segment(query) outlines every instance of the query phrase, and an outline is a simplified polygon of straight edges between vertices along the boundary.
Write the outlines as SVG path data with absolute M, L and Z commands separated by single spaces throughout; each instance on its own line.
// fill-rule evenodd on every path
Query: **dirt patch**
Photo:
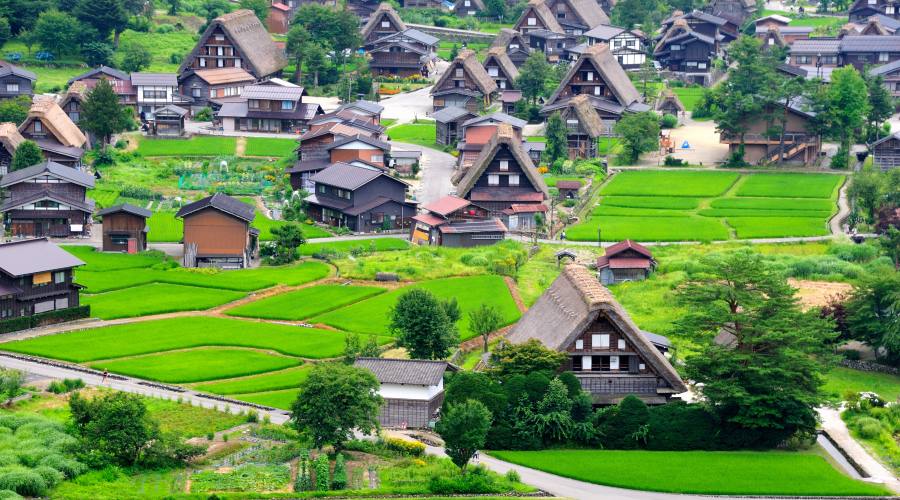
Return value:
M 797 289 L 796 295 L 804 309 L 808 309 L 816 307 L 821 307 L 828 304 L 831 299 L 847 294 L 853 289 L 852 285 L 846 283 L 821 281 L 801 280 L 791 278 L 788 281 L 791 286 Z

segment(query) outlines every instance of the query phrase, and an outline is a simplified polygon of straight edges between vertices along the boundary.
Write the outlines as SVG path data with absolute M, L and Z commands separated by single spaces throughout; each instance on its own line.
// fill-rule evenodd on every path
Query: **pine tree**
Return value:
M 35 142 L 28 140 L 26 140 L 19 145 L 14 154 L 10 167 L 10 171 L 20 170 L 42 162 L 44 160 L 42 152 Z
M 101 140 L 104 147 L 108 144 L 112 135 L 125 130 L 127 126 L 126 113 L 112 87 L 107 79 L 101 79 L 93 89 L 89 91 L 83 104 L 79 126 L 92 133 Z

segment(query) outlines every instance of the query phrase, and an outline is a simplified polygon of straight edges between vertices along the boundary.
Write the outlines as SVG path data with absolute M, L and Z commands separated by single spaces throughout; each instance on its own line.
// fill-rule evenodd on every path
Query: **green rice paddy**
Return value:
M 328 285 L 318 285 L 279 295 L 242 305 L 228 311 L 228 315 L 237 316 L 298 321 L 310 318 L 316 315 L 348 305 L 384 292 L 383 288 L 371 287 Z
M 82 296 L 82 302 L 91 306 L 91 316 L 103 319 L 111 319 L 159 314 L 179 311 L 204 310 L 242 298 L 245 293 L 227 290 L 162 283 L 150 283 L 147 284 L 100 294 Z
M 309 374 L 309 366 L 304 365 L 258 375 L 230 379 L 221 381 L 204 383 L 194 386 L 197 390 L 218 394 L 225 395 L 262 392 L 296 388 Z
M 233 349 L 201 349 L 161 353 L 119 360 L 93 362 L 89 366 L 96 369 L 105 369 L 126 375 L 169 383 L 186 383 L 249 375 L 296 366 L 300 362 L 295 358 L 270 354 L 253 350 Z
M 764 173 L 744 174 L 716 171 L 643 171 L 621 172 L 601 190 L 600 202 L 585 220 L 566 229 L 566 237 L 572 240 L 595 241 L 599 237 L 606 242 L 627 239 L 642 241 L 706 241 L 738 239 L 821 236 L 829 234 L 827 221 L 836 210 L 836 196 L 844 176 L 824 174 Z

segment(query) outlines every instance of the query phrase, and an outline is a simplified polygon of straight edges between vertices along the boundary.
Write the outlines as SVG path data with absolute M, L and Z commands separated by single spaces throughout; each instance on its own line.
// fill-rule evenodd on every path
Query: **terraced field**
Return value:
M 627 171 L 619 174 L 601 190 L 600 202 L 584 221 L 567 229 L 567 238 L 582 241 L 595 241 L 599 237 L 606 241 L 629 239 L 641 241 L 705 241 L 737 239 L 818 236 L 829 234 L 827 221 L 837 209 L 836 197 L 844 176 L 827 174 L 765 173 L 744 174 L 718 171 L 668 171 Z

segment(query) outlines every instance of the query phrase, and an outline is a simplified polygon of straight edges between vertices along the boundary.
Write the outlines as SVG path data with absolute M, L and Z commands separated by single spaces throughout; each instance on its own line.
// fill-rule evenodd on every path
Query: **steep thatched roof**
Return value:
M 766 35 L 766 40 L 771 39 L 775 39 L 775 44 L 782 47 L 787 45 L 786 41 L 782 35 L 780 29 L 777 25 L 769 25 Z M 768 42 L 765 43 L 768 44 Z
M 547 102 L 547 105 L 551 105 L 558 99 L 560 94 L 568 83 L 577 75 L 585 61 L 589 61 L 594 67 L 602 79 L 608 86 L 618 101 L 620 105 L 627 107 L 633 103 L 641 101 L 641 96 L 630 79 L 611 53 L 607 44 L 600 43 L 587 47 L 571 67 L 554 93 Z
M 603 24 L 610 24 L 611 21 L 596 0 L 562 0 L 567 2 L 571 7 L 572 11 L 590 28 Z
M 473 9 L 477 11 L 481 11 L 485 10 L 485 5 L 482 0 L 471 0 L 471 6 L 466 8 L 464 4 L 465 0 L 456 0 L 454 4 L 454 9 L 458 10 L 461 9 Z
M 657 375 L 663 378 L 669 387 L 664 392 L 679 393 L 687 390 L 683 381 L 666 358 L 656 349 L 612 295 L 589 270 L 579 265 L 570 263 L 530 309 L 525 313 L 506 338 L 510 342 L 516 344 L 536 339 L 549 349 L 563 351 L 598 318 L 605 317 L 630 340 L 641 357 Z
M 10 122 L 0 123 L 0 145 L 11 155 L 13 155 L 18 147 L 25 139 L 19 132 L 15 124 Z
M 577 117 L 581 126 L 590 137 L 595 138 L 600 137 L 604 132 L 604 126 L 602 120 L 590 100 L 589 96 L 584 94 L 573 97 L 569 102 Z
M 661 94 L 656 104 L 655 108 L 657 111 L 666 109 L 670 106 L 674 106 L 681 112 L 685 112 L 686 108 L 675 93 L 670 89 L 665 89 Z
M 51 98 L 39 98 L 34 101 L 29 111 L 27 118 L 19 128 L 19 131 L 26 130 L 30 123 L 36 120 L 40 120 L 44 126 L 52 133 L 59 143 L 67 147 L 82 148 L 87 141 L 85 136 L 56 102 Z
M 559 23 L 553 13 L 547 5 L 545 0 L 530 0 L 528 4 L 516 24 L 516 26 L 520 26 L 531 12 L 534 14 L 548 30 L 557 33 L 565 33 L 564 29 Z
M 488 68 L 490 62 L 494 61 L 509 80 L 514 82 L 518 77 L 519 73 L 518 69 L 509 57 L 506 51 L 505 47 L 493 47 L 489 49 L 488 54 L 484 62 L 484 67 Z
M 364 40 L 368 38 L 380 25 L 382 18 L 386 17 L 398 31 L 403 31 L 407 29 L 405 24 L 400 17 L 391 4 L 384 2 L 378 6 L 375 12 L 370 15 L 367 23 L 362 29 L 361 33 Z
M 549 190 L 543 178 L 539 173 L 522 147 L 521 141 L 516 135 L 513 129 L 509 124 L 501 123 L 489 142 L 485 146 L 476 160 L 470 167 L 466 169 L 457 183 L 457 196 L 465 197 L 475 185 L 477 181 L 483 174 L 502 146 L 506 146 L 522 169 L 526 176 L 537 189 L 543 193 L 545 199 L 549 198 Z
M 502 28 L 495 38 L 491 45 L 491 48 L 498 47 L 508 49 L 508 47 L 513 40 L 517 40 L 520 47 L 527 50 L 528 46 L 528 43 L 524 36 L 519 32 L 513 29 L 507 28 Z
M 469 49 L 465 49 L 460 51 L 455 59 L 442 75 L 432 88 L 431 93 L 433 94 L 442 90 L 443 85 L 454 75 L 456 69 L 462 67 L 464 71 L 474 82 L 480 92 L 486 96 L 498 90 L 496 84 L 478 60 L 475 52 Z
M 283 50 L 276 45 L 265 27 L 251 10 L 241 9 L 216 18 L 210 23 L 191 53 L 184 61 L 178 71 L 179 75 L 190 68 L 193 60 L 199 55 L 199 51 L 217 29 L 221 28 L 229 39 L 234 43 L 247 65 L 245 69 L 249 70 L 255 77 L 260 78 L 277 73 L 287 65 L 287 60 Z

